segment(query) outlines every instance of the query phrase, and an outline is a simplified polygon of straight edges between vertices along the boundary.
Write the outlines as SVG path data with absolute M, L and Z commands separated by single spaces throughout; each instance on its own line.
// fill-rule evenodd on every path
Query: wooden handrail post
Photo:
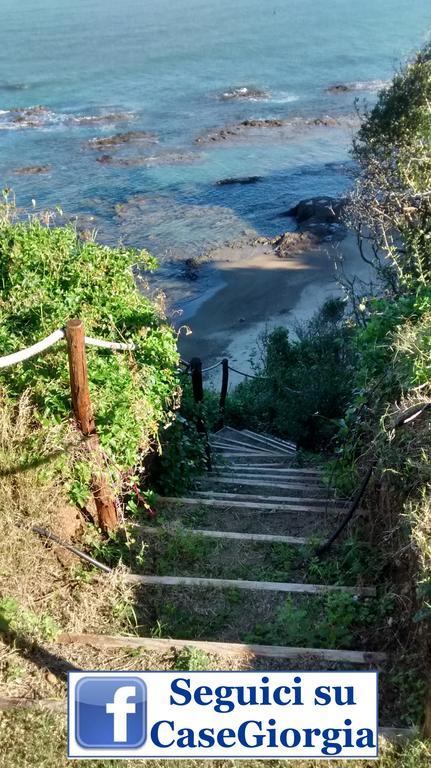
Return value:
M 193 357 L 190 363 L 190 367 L 194 400 L 197 405 L 196 425 L 198 433 L 205 436 L 205 441 L 206 463 L 208 469 L 210 472 L 212 468 L 211 455 L 211 451 L 207 429 L 203 417 L 202 406 L 204 398 L 202 364 L 201 358 Z
M 191 361 L 190 366 L 192 382 L 193 394 L 195 402 L 199 403 L 203 401 L 204 394 L 203 389 L 202 362 L 200 358 L 194 357 Z
M 89 388 L 87 363 L 85 347 L 85 335 L 83 323 L 78 319 L 73 319 L 66 324 L 66 336 L 68 351 L 71 396 L 73 409 L 76 420 L 84 436 L 88 438 L 85 446 L 90 454 L 91 462 L 97 464 L 99 468 L 93 473 L 91 484 L 97 511 L 99 526 L 105 533 L 114 530 L 118 524 L 118 520 L 114 496 L 103 468 L 104 461 L 103 455 L 97 435 L 91 403 Z
M 66 328 L 66 335 L 68 350 L 70 383 L 72 403 L 75 417 L 85 437 L 95 433 L 95 424 L 91 404 L 88 379 L 88 374 L 85 347 L 85 336 L 84 327 L 82 321 L 78 319 L 73 319 L 68 322 Z
M 222 381 L 220 397 L 219 406 L 219 411 L 220 415 L 218 425 L 218 429 L 224 428 L 225 407 L 227 394 L 228 390 L 229 376 L 229 362 L 227 358 L 222 359 Z

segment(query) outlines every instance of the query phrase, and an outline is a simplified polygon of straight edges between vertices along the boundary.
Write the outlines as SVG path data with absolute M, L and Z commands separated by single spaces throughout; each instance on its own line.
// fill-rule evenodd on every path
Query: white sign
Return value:
M 377 672 L 220 672 L 69 672 L 68 713 L 68 757 L 73 758 L 271 758 L 282 759 L 327 758 L 377 758 L 378 716 Z

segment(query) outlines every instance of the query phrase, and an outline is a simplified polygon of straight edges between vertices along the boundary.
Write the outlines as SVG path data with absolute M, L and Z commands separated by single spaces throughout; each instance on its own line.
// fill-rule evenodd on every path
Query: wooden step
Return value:
M 261 449 L 266 448 L 279 451 L 290 455 L 296 451 L 296 446 L 292 444 L 283 443 L 279 441 L 266 438 L 246 430 L 238 430 L 228 427 L 226 427 L 214 434 L 214 440 L 222 442 L 231 441 Z
M 296 444 L 292 442 L 285 442 L 278 439 L 267 436 L 261 435 L 245 429 L 246 430 L 242 430 L 242 434 L 246 436 L 255 441 L 256 444 L 260 443 L 263 445 L 278 447 L 279 449 L 289 453 L 296 452 L 297 448 Z
M 386 653 L 348 650 L 307 648 L 221 642 L 212 641 L 128 636 L 115 636 L 92 634 L 64 633 L 57 637 L 56 642 L 62 645 L 85 645 L 98 649 L 118 649 L 125 648 L 142 649 L 150 651 L 168 652 L 172 649 L 197 648 L 209 654 L 232 657 L 248 655 L 258 657 L 280 659 L 295 659 L 307 657 L 325 661 L 357 664 L 361 665 L 380 664 L 387 659 Z
M 0 696 L 0 711 L 15 711 L 19 710 L 32 711 L 45 711 L 57 713 L 65 713 L 67 709 L 67 703 L 66 699 L 40 699 L 17 697 L 8 697 Z
M 209 482 L 217 484 L 256 488 L 269 488 L 283 490 L 315 491 L 323 494 L 327 494 L 328 490 L 325 486 L 318 484 L 302 484 L 293 482 L 289 483 L 276 477 L 266 476 L 262 478 L 250 476 L 246 478 L 242 477 L 235 477 L 223 475 L 211 475 L 205 483 L 206 488 Z
M 232 501 L 271 502 L 282 505 L 299 504 L 320 507 L 325 507 L 331 505 L 341 509 L 346 508 L 349 502 L 345 500 L 320 498 L 318 497 L 298 497 L 294 496 L 290 497 L 262 495 L 256 494 L 231 492 L 217 492 L 213 490 L 207 491 L 193 491 L 193 498 L 205 498 L 224 499 L 228 501 Z
M 251 466 L 247 463 L 241 463 L 235 462 L 229 463 L 220 461 L 215 464 L 219 469 L 232 474 L 236 472 L 252 473 L 283 474 L 283 475 L 299 477 L 303 476 L 312 479 L 319 479 L 323 477 L 322 471 L 307 468 L 293 467 L 288 463 L 281 461 L 277 463 L 265 463 L 260 465 L 256 463 Z
M 218 439 L 216 436 L 210 438 L 210 445 L 215 448 L 221 447 L 229 449 L 231 448 L 235 450 L 239 449 L 252 452 L 273 453 L 285 453 L 274 447 L 270 448 L 258 445 L 253 445 L 252 444 L 229 438 L 222 438 Z
M 312 512 L 314 513 L 322 511 L 339 513 L 341 510 L 332 508 L 327 510 L 305 505 L 296 505 L 276 504 L 268 502 L 250 502 L 218 499 L 210 498 L 212 499 L 191 497 L 186 498 L 172 497 L 158 497 L 155 505 L 162 504 L 189 506 L 204 506 L 225 509 L 230 509 L 232 508 L 241 509 L 245 512 L 250 512 L 261 511 L 267 514 L 279 514 L 285 512 Z
M 276 453 L 278 455 L 279 451 L 272 451 L 268 448 L 257 448 L 256 446 L 245 443 L 238 443 L 233 440 L 210 440 L 210 447 L 217 451 L 241 451 L 247 454 L 252 453 L 265 454 L 269 453 L 272 454 Z
M 274 491 L 297 491 L 300 496 L 309 493 L 316 497 L 327 495 L 329 490 L 326 486 L 311 482 L 303 483 L 292 480 L 292 482 L 280 480 L 275 477 L 269 477 L 270 483 L 266 476 L 262 478 L 255 478 L 251 476 L 234 478 L 232 475 L 213 475 L 205 480 L 198 480 L 199 487 L 212 489 L 216 490 L 219 485 L 227 486 L 231 485 L 244 488 L 270 488 Z M 249 494 L 253 491 L 247 491 Z
M 234 460 L 235 462 L 239 459 L 243 459 L 248 461 L 248 464 L 253 463 L 272 463 L 277 458 L 281 464 L 285 466 L 289 466 L 289 460 L 287 456 L 285 457 L 277 453 L 271 453 L 255 452 L 249 453 L 242 451 L 233 451 L 229 449 L 222 448 L 215 451 L 216 456 L 227 461 Z
M 169 533 L 175 535 L 176 533 L 196 535 L 217 539 L 246 541 L 268 543 L 282 543 L 294 545 L 304 545 L 308 543 L 306 538 L 269 534 L 260 534 L 246 533 L 227 531 L 220 531 L 200 529 L 190 529 L 183 526 L 174 524 L 171 526 L 162 526 L 158 527 L 140 526 L 139 529 L 142 533 L 146 532 L 152 534 Z
M 166 576 L 131 574 L 127 574 L 123 577 L 127 583 L 167 586 L 179 586 L 225 588 L 233 588 L 251 591 L 259 591 L 308 594 L 325 594 L 333 592 L 340 592 L 363 597 L 373 597 L 377 594 L 375 587 L 348 587 L 337 585 L 321 585 L 298 583 L 271 582 L 234 579 L 218 579 L 202 577 L 176 576 Z

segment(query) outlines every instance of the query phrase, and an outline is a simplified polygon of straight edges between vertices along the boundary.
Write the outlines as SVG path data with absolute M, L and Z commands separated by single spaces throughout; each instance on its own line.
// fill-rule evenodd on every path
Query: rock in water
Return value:
M 307 200 L 302 200 L 295 206 L 287 211 L 285 215 L 295 218 L 298 224 L 302 224 L 309 222 L 330 224 L 339 222 L 346 201 L 342 199 L 338 199 L 329 197 L 315 197 Z
M 225 186 L 238 184 L 239 185 L 244 185 L 256 183 L 262 180 L 262 176 L 250 176 L 248 177 L 241 177 L 237 178 L 233 177 L 231 178 L 222 179 L 216 182 L 216 186 Z
M 220 94 L 218 98 L 223 101 L 244 100 L 248 100 L 252 101 L 259 100 L 265 100 L 270 98 L 270 93 L 266 92 L 265 90 L 253 87 L 248 87 L 245 86 L 241 87 L 234 87 Z
M 346 228 L 342 221 L 342 214 L 347 200 L 328 197 L 316 197 L 306 200 L 302 200 L 295 206 L 287 211 L 285 215 L 296 219 L 299 229 L 304 230 L 311 231 L 322 238 L 340 239 L 344 237 L 346 233 Z
M 355 88 L 346 84 L 334 84 L 325 89 L 327 93 L 332 93 L 336 94 L 350 92 L 355 89 Z
M 157 138 L 154 134 L 144 131 L 128 131 L 130 132 L 115 134 L 110 136 L 90 139 L 86 144 L 89 148 L 100 150 L 106 148 L 111 148 L 122 145 L 140 142 L 151 143 L 149 144 L 157 143 Z
M 24 175 L 34 175 L 46 173 L 50 172 L 52 168 L 50 165 L 40 165 L 36 166 L 29 166 L 15 169 L 13 174 Z

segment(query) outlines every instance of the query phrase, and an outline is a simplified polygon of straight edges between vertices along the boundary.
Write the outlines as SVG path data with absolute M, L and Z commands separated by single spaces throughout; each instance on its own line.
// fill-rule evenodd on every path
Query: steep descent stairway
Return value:
M 295 444 L 248 430 L 237 430 L 226 427 L 211 436 L 214 470 L 205 474 L 195 491 L 182 498 L 170 497 L 159 498 L 158 504 L 164 518 L 162 526 L 144 526 L 140 533 L 144 539 L 179 535 L 214 540 L 234 547 L 288 545 L 304 549 L 310 539 L 319 536 L 331 527 L 348 503 L 337 497 L 324 483 L 319 468 L 299 466 Z M 180 572 L 185 569 L 179 558 L 172 566 L 177 573 L 157 574 L 158 557 L 154 559 L 154 573 L 134 573 L 127 577 L 129 581 L 144 588 L 201 590 L 205 602 L 205 590 L 229 590 L 250 592 L 256 595 L 286 593 L 296 596 L 306 595 L 307 599 L 339 592 L 361 599 L 373 598 L 377 592 L 373 585 L 344 585 L 301 581 L 268 580 L 255 578 L 253 563 L 248 560 L 246 578 L 227 577 L 222 573 L 216 577 L 205 575 L 206 563 L 200 563 L 203 572 L 198 575 Z M 245 653 L 277 659 L 306 657 L 335 662 L 355 664 L 379 664 L 386 658 L 383 653 L 361 650 L 260 645 L 255 643 L 226 642 L 224 637 L 198 637 L 181 637 L 169 639 L 133 638 L 133 645 L 149 649 L 165 644 L 173 647 L 196 646 L 209 652 L 235 656 Z M 260 617 L 257 596 L 251 612 L 255 621 Z M 99 640 L 103 645 L 121 642 L 120 638 L 106 638 Z M 89 641 L 98 644 L 93 636 Z

